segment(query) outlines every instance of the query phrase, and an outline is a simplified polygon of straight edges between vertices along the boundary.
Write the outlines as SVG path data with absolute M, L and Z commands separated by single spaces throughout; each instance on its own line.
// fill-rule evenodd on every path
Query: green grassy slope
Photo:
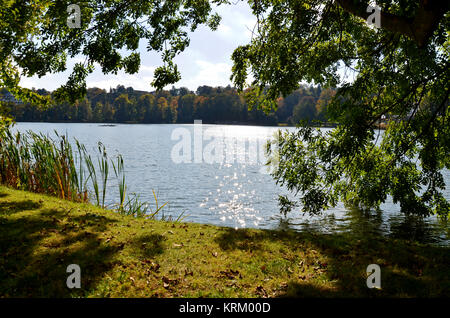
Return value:
M 331 297 L 365 296 L 450 296 L 450 248 L 428 246 L 401 240 L 389 240 L 383 237 L 352 234 L 323 235 L 310 232 L 297 233 L 288 231 L 280 232 L 261 230 L 238 230 L 201 224 L 154 221 L 123 216 L 85 204 L 78 204 L 47 196 L 0 187 L 0 297 L 258 297 L 307 296 Z M 366 287 L 366 266 L 373 263 L 379 264 L 381 268 L 382 290 L 371 290 Z M 68 264 L 78 264 L 81 268 L 81 289 L 69 289 L 66 285 Z

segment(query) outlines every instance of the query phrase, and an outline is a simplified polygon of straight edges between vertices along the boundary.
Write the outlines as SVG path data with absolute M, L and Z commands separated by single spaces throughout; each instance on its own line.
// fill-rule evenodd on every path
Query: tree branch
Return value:
M 430 37 L 449 8 L 449 2 L 436 0 L 420 0 L 418 6 L 415 17 L 411 18 L 400 16 L 388 12 L 380 11 L 380 17 L 381 27 L 386 30 L 404 35 L 415 41 L 419 47 L 425 46 Z M 346 11 L 365 20 L 373 13 L 367 11 L 368 3 L 365 1 L 343 0 L 337 0 L 335 1 Z

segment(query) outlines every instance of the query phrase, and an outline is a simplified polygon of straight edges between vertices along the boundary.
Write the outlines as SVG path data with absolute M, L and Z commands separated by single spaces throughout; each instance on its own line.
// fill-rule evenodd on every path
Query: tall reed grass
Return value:
M 106 199 L 110 167 L 112 165 L 118 188 L 119 202 L 111 207 L 121 214 L 156 219 L 158 214 L 167 204 L 159 205 L 155 192 L 153 192 L 156 207 L 153 211 L 148 202 L 142 202 L 139 195 L 133 193 L 128 197 L 123 157 L 119 155 L 113 160 L 109 158 L 104 145 L 99 141 L 97 157 L 93 158 L 84 145 L 74 138 L 74 147 L 69 141 L 68 136 L 60 135 L 55 131 L 55 140 L 44 134 L 37 134 L 31 131 L 25 133 L 17 132 L 13 134 L 10 126 L 0 125 L 0 183 L 13 188 L 56 196 L 65 199 L 78 202 L 91 202 L 103 208 L 112 208 L 106 206 Z

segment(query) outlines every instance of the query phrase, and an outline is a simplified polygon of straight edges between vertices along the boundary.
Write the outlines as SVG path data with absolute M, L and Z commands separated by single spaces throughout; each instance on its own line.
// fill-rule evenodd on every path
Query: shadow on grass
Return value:
M 314 250 L 318 254 L 307 254 L 305 262 L 309 262 L 311 266 L 316 266 L 317 255 L 326 260 L 325 268 L 319 268 L 328 282 L 333 281 L 333 287 L 318 283 L 303 276 L 293 277 L 284 290 L 279 296 L 298 297 L 431 297 L 441 297 L 450 295 L 450 247 L 425 244 L 418 244 L 401 238 L 387 237 L 375 228 L 382 223 L 371 226 L 360 221 L 353 230 L 341 233 L 327 234 L 306 227 L 301 233 L 290 230 L 284 231 L 269 231 L 259 232 L 243 229 L 237 230 L 230 228 L 217 237 L 216 241 L 223 250 L 231 250 L 235 249 L 257 253 L 264 250 L 268 243 L 274 242 L 280 245 L 283 249 L 309 253 Z M 381 290 L 366 288 L 366 269 L 369 264 L 378 264 L 381 268 Z
M 157 234 L 149 234 L 147 235 L 143 235 L 134 240 L 133 245 L 133 249 L 139 253 L 138 257 L 145 258 L 151 258 L 164 252 L 164 248 L 163 243 L 166 239 L 163 235 Z
M 30 200 L 22 200 L 24 201 L 4 202 L 0 202 L 0 215 L 8 215 L 28 210 L 35 210 L 41 208 L 42 204 L 34 202 Z
M 113 256 L 122 247 L 111 244 L 102 244 L 99 234 L 116 220 L 103 217 L 92 219 L 91 215 L 71 217 L 69 216 L 67 222 L 61 222 L 62 218 L 69 214 L 56 210 L 50 209 L 37 211 L 20 218 L 8 218 L 0 215 L 0 296 L 5 297 L 67 297 L 76 295 L 81 296 L 96 284 L 97 279 L 112 266 Z M 70 264 L 79 264 L 82 272 L 81 278 L 82 284 L 82 290 L 72 290 L 67 288 L 66 281 L 69 274 L 65 271 Z M 22 201 L 18 202 L 1 203 L 2 212 L 38 209 L 40 206 L 30 201 Z M 52 241 L 45 241 L 49 234 L 56 235 Z

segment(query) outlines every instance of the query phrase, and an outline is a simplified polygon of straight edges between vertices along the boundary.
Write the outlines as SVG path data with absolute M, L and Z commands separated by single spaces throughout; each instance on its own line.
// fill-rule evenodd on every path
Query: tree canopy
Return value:
M 445 184 L 441 170 L 450 168 L 449 81 L 450 77 L 449 2 L 436 0 L 378 0 L 379 11 L 370 8 L 371 1 L 355 0 L 248 0 L 253 13 L 258 19 L 251 42 L 236 49 L 232 56 L 234 62 L 232 79 L 239 90 L 246 91 L 247 102 L 269 111 L 277 109 L 279 97 L 290 95 L 303 81 L 318 84 L 325 88 L 337 88 L 327 105 L 327 117 L 340 124 L 336 129 L 324 132 L 301 126 L 296 133 L 286 133 L 281 136 L 278 167 L 274 174 L 276 180 L 300 196 L 299 203 L 283 196 L 280 201 L 284 207 L 300 205 L 304 211 L 316 213 L 336 204 L 339 200 L 364 208 L 376 208 L 390 196 L 399 203 L 403 212 L 424 215 L 435 213 L 444 216 L 449 214 L 450 205 L 443 195 Z M 188 32 L 204 24 L 215 30 L 221 19 L 213 12 L 212 4 L 232 4 L 225 0 L 196 0 L 79 1 L 82 18 L 80 28 L 70 28 L 67 24 L 69 1 L 23 1 L 7 0 L 0 9 L 0 86 L 6 87 L 20 99 L 45 101 L 39 94 L 18 87 L 20 75 L 33 76 L 66 70 L 66 58 L 82 55 L 86 57 L 85 62 L 76 64 L 66 84 L 56 91 L 55 98 L 75 101 L 86 93 L 86 77 L 97 62 L 105 73 L 114 73 L 122 69 L 129 73 L 137 73 L 140 63 L 138 48 L 140 39 L 147 39 L 147 49 L 161 52 L 164 64 L 155 71 L 153 85 L 158 88 L 177 81 L 180 76 L 173 59 L 189 45 Z M 373 125 L 386 117 L 391 119 L 385 132 L 378 131 Z M 380 27 L 369 25 L 366 20 L 372 17 L 373 12 L 379 12 Z M 174 116 L 173 106 L 161 102 L 167 118 Z M 124 57 L 119 53 L 122 48 L 132 53 Z M 350 72 L 350 78 L 342 73 L 343 68 Z M 246 85 L 251 73 L 254 82 Z
M 286 95 L 302 81 L 314 82 L 326 87 L 337 87 L 336 94 L 328 105 L 327 114 L 332 120 L 340 123 L 338 128 L 328 132 L 316 131 L 309 127 L 302 127 L 295 133 L 286 133 L 281 136 L 279 155 L 279 169 L 273 174 L 276 180 L 300 196 L 300 202 L 282 196 L 280 202 L 286 209 L 300 205 L 304 211 L 316 213 L 336 204 L 339 200 L 363 208 L 377 208 L 390 196 L 400 205 L 403 212 L 422 215 L 438 214 L 448 216 L 450 205 L 443 195 L 445 184 L 441 170 L 450 168 L 449 53 L 449 2 L 428 0 L 379 0 L 381 28 L 371 26 L 365 21 L 371 13 L 369 1 L 348 0 L 326 1 L 303 0 L 287 1 L 249 1 L 258 20 L 251 43 L 240 47 L 234 51 L 233 80 L 239 88 L 243 89 L 250 72 L 254 79 L 252 86 L 254 91 L 248 98 L 261 102 L 267 110 L 277 105 L 273 101 L 280 95 Z M 377 131 L 373 124 L 388 116 L 391 120 L 385 132 Z M 352 72 L 353 79 L 346 78 L 340 71 L 344 67 Z
M 65 71 L 67 59 L 79 56 L 85 57 L 85 61 L 76 63 L 68 80 L 57 92 L 56 97 L 60 100 L 66 99 L 74 101 L 86 94 L 86 76 L 94 70 L 94 63 L 98 63 L 105 74 L 117 73 L 120 69 L 132 75 L 139 70 L 140 62 L 139 46 L 141 38 L 147 41 L 147 50 L 161 53 L 163 64 L 155 70 L 153 85 L 159 89 L 180 79 L 180 74 L 173 59 L 189 45 L 188 31 L 196 31 L 199 25 L 206 25 L 215 31 L 221 19 L 212 9 L 213 4 L 218 5 L 229 2 L 225 0 L 177 0 L 171 1 L 149 0 L 106 0 L 100 1 L 88 0 L 78 1 L 80 26 L 75 28 L 70 22 L 76 18 L 69 6 L 73 1 L 59 0 L 42 0 L 24 1 L 8 0 L 2 2 L 0 9 L 0 87 L 6 87 L 20 99 L 45 104 L 47 100 L 29 90 L 19 87 L 20 76 L 42 75 Z M 130 53 L 124 57 L 120 50 L 125 50 Z

